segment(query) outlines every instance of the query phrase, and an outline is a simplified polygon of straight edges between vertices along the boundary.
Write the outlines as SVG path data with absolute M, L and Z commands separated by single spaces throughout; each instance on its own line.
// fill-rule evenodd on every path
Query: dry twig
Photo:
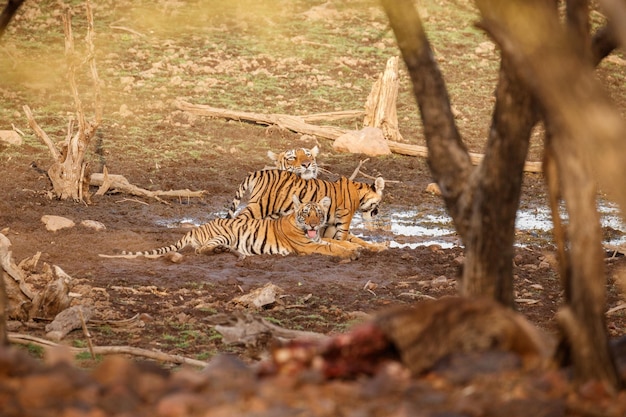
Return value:
M 179 364 L 184 364 L 202 368 L 206 367 L 209 363 L 178 355 L 172 355 L 161 352 L 127 346 L 93 346 L 93 354 L 98 355 L 125 354 L 153 359 L 157 361 Z M 32 344 L 43 347 L 57 347 L 61 345 L 48 340 L 28 335 L 15 333 L 9 333 L 8 336 L 11 343 L 26 345 Z M 77 354 L 88 352 L 89 348 L 83 348 L 67 347 L 72 353 Z

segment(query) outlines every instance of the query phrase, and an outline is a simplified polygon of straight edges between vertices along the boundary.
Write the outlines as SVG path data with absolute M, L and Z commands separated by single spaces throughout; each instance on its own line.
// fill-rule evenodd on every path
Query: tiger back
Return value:
M 276 169 L 292 172 L 304 179 L 308 179 L 317 178 L 318 172 L 318 167 L 316 157 L 319 152 L 318 146 L 315 146 L 311 149 L 305 148 L 294 148 L 277 154 L 271 151 L 268 151 L 268 157 L 275 163 Z
M 292 253 L 301 254 L 317 253 L 344 258 L 356 258 L 361 247 L 351 242 L 336 242 L 321 238 L 320 232 L 326 224 L 328 210 L 331 204 L 330 199 L 326 197 L 317 202 L 301 203 L 294 194 L 291 199 L 294 206 L 293 212 L 278 219 L 250 219 L 241 217 L 233 219 L 215 219 L 191 230 L 174 244 L 147 251 L 132 252 L 122 251 L 120 255 L 99 255 L 103 257 L 121 257 L 126 258 L 143 257 L 156 258 L 171 252 L 177 252 L 191 246 L 198 253 L 205 253 L 231 251 L 242 257 L 263 254 L 274 254 L 287 255 Z
M 294 208 L 290 196 L 295 193 L 301 201 L 316 201 L 327 195 L 331 200 L 328 217 L 328 223 L 323 234 L 326 238 L 344 240 L 348 238 L 350 224 L 355 212 L 361 211 L 364 219 L 368 219 L 377 214 L 384 187 L 384 181 L 383 177 L 378 177 L 372 185 L 350 180 L 344 177 L 335 182 L 318 179 L 305 180 L 287 171 L 269 170 L 250 173 L 239 186 L 228 213 L 228 217 L 232 218 L 247 190 L 250 195 L 246 206 L 238 213 L 237 217 L 256 219 L 269 217 L 277 218 L 290 212 Z

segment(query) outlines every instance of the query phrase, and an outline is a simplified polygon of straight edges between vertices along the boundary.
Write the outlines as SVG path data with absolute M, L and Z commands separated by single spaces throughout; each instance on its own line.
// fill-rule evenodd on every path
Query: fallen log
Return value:
M 240 111 L 218 108 L 206 105 L 194 104 L 179 100 L 176 105 L 181 110 L 197 115 L 249 122 L 269 126 L 274 125 L 297 133 L 308 134 L 331 140 L 335 139 L 349 131 L 335 126 L 320 126 L 307 123 L 306 120 L 322 120 L 319 115 L 307 116 L 294 116 L 282 114 L 270 114 Z M 426 146 L 407 144 L 389 140 L 388 143 L 390 150 L 394 153 L 410 156 L 427 157 L 429 152 Z M 524 167 L 524 171 L 538 173 L 542 172 L 542 162 L 527 161 Z M 469 153 L 471 161 L 475 165 L 479 164 L 484 155 L 475 153 Z M 357 112 L 348 112 L 345 114 L 354 114 Z
M 90 179 L 90 185 L 96 186 L 100 187 L 95 195 L 102 195 L 111 189 L 115 191 L 143 197 L 153 198 L 163 202 L 160 197 L 201 197 L 205 195 L 207 191 L 191 191 L 187 189 L 181 190 L 172 190 L 166 191 L 158 190 L 152 191 L 141 188 L 131 184 L 123 175 L 108 174 L 106 167 L 103 173 L 92 173 Z
M 305 134 L 309 134 L 328 139 L 334 139 L 344 134 L 346 130 L 338 127 L 330 126 L 318 126 L 306 122 L 306 120 L 319 120 L 319 116 L 313 118 L 305 116 L 301 117 L 283 114 L 273 114 L 255 113 L 217 108 L 206 105 L 193 104 L 179 100 L 177 103 L 177 107 L 182 110 L 196 115 L 214 117 L 240 121 L 253 122 L 258 124 L 270 126 L 274 125 L 281 128 Z
M 57 314 L 53 321 L 45 326 L 47 338 L 57 342 L 63 339 L 71 331 L 82 327 L 85 322 L 89 321 L 93 314 L 93 310 L 90 306 L 76 305 L 75 306 L 68 308 Z

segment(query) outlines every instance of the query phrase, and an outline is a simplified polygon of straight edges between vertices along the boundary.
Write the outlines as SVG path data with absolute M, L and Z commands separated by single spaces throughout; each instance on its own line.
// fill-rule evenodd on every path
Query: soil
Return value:
M 46 172 L 51 162 L 46 150 L 30 140 L 14 152 L 3 154 L 0 169 L 0 231 L 10 239 L 16 262 L 41 252 L 39 264 L 56 264 L 72 277 L 71 291 L 77 295 L 73 302 L 92 305 L 96 312 L 88 326 L 94 346 L 132 346 L 212 362 L 213 367 L 197 375 L 172 363 L 159 363 L 158 370 L 141 358 L 130 362 L 80 356 L 74 363 L 91 371 L 102 387 L 119 387 L 93 401 L 72 399 L 84 415 L 97 415 L 95 408 L 109 415 L 148 415 L 158 407 L 158 415 L 291 415 L 455 415 L 589 415 L 594 409 L 614 415 L 624 411 L 625 397 L 611 397 L 596 386 L 570 387 L 566 375 L 553 371 L 531 374 L 509 368 L 485 375 L 477 371 L 470 379 L 455 379 L 441 372 L 414 379 L 393 371 L 346 381 L 272 378 L 258 380 L 248 375 L 248 367 L 266 359 L 271 342 L 266 340 L 250 345 L 226 344 L 214 325 L 229 323 L 242 314 L 261 317 L 283 328 L 338 335 L 391 306 L 457 294 L 457 283 L 464 256 L 462 246 L 444 248 L 440 245 L 394 248 L 379 253 L 363 252 L 359 259 L 348 262 L 325 256 L 255 256 L 240 260 L 230 254 L 198 255 L 189 250 L 177 263 L 167 259 L 109 259 L 98 256 L 121 250 L 146 250 L 175 242 L 188 230 L 189 222 L 199 224 L 224 214 L 240 181 L 250 172 L 268 165 L 267 150 L 279 151 L 297 146 L 320 146 L 319 164 L 328 171 L 322 177 L 328 179 L 351 175 L 362 156 L 334 152 L 330 142 L 276 129 L 217 119 L 197 118 L 166 108 L 168 122 L 157 124 L 160 139 L 203 133 L 209 153 L 197 158 L 189 154 L 158 161 L 135 152 L 110 154 L 105 143 L 122 132 L 122 126 L 105 125 L 90 156 L 94 173 L 106 165 L 111 173 L 124 175 L 133 185 L 152 190 L 186 189 L 207 191 L 205 197 L 156 200 L 112 192 L 92 198 L 92 205 L 54 199 Z M 518 311 L 551 337 L 557 334 L 555 315 L 562 301 L 554 246 L 550 238 L 519 231 L 515 260 L 515 293 Z M 370 158 L 362 170 L 369 176 L 381 175 L 387 180 L 381 213 L 401 211 L 439 212 L 442 198 L 425 191 L 431 179 L 425 159 L 398 155 Z M 607 311 L 623 303 L 623 294 L 618 284 L 618 272 L 626 263 L 623 256 L 606 258 Z M 522 207 L 545 207 L 545 188 L 541 174 L 525 174 Z M 276 301 L 261 308 L 247 307 L 233 300 L 272 282 L 282 293 Z M 622 310 L 606 315 L 610 337 L 621 337 L 626 331 L 626 317 Z M 59 215 L 73 220 L 77 226 L 53 232 L 47 231 L 41 219 L 45 215 Z M 364 232 L 364 238 L 376 241 L 409 240 L 380 225 Z M 27 323 L 10 322 L 12 331 L 43 337 L 45 321 Z M 87 337 L 77 329 L 60 342 L 67 346 L 85 347 Z M 42 401 L 31 415 L 47 415 L 44 409 L 58 410 L 65 406 Z M 122 380 L 125 374 L 152 375 L 153 383 Z M 107 228 L 100 232 L 79 224 L 86 219 L 101 222 Z M 148 106 L 132 108 L 138 119 L 155 110 Z M 168 391 L 155 381 L 166 381 L 166 375 L 178 375 Z M 25 375 L 42 365 L 27 365 L 10 375 Z M 160 143 L 139 143 L 138 151 L 156 146 Z M 223 358 L 224 353 L 232 354 L 245 365 Z M 49 392 L 55 380 L 46 379 L 47 388 L 36 392 Z M 8 415 L 20 415 L 20 407 L 7 411 Z M 0 362 L 7 364 L 14 360 L 4 354 Z M 470 148 L 478 151 L 481 143 L 469 142 Z M 77 381 L 84 377 L 64 368 Z M 66 390 L 75 392 L 83 384 L 77 383 Z M 121 325 L 117 322 L 132 318 L 131 324 Z M 361 174 L 356 180 L 372 181 Z M 2 401 L 10 391 L 4 388 Z M 530 155 L 538 161 L 539 152 Z

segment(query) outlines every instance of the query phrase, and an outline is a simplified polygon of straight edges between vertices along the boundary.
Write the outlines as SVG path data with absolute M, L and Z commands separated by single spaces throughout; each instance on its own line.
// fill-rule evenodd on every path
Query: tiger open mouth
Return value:
M 313 229 L 309 229 L 311 230 L 307 230 L 306 233 L 307 237 L 311 239 L 315 239 L 316 238 L 318 234 L 317 230 Z

